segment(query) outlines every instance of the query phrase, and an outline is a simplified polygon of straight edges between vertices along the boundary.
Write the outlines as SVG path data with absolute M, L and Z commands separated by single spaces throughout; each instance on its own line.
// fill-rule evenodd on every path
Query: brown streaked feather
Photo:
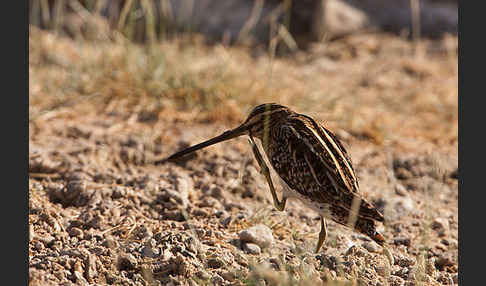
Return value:
M 357 196 L 361 201 L 359 211 L 359 216 L 382 221 L 383 217 L 374 207 L 363 199 L 359 194 L 357 179 L 347 152 L 335 135 L 328 130 L 320 130 L 321 126 L 309 117 L 297 114 L 280 126 L 279 130 L 275 130 L 270 134 L 273 140 L 280 143 L 268 147 L 266 151 L 275 170 L 290 188 L 304 196 L 319 202 L 338 206 L 350 212 L 353 199 Z M 293 152 L 289 153 L 290 148 Z M 345 223 L 343 220 L 338 222 Z
M 329 150 L 333 153 L 334 157 L 338 162 L 338 166 L 340 166 L 340 174 L 344 182 L 348 187 L 351 192 L 358 192 L 358 184 L 357 180 L 352 164 L 351 160 L 345 149 L 335 135 L 331 132 L 308 116 L 300 114 L 300 115 L 306 118 L 312 125 L 313 130 L 316 130 L 318 134 L 323 140 L 327 145 L 329 142 Z

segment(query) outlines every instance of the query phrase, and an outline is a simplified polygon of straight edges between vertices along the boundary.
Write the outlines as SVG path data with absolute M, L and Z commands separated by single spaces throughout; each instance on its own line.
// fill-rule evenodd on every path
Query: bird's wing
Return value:
M 359 189 L 358 185 L 358 181 L 353 168 L 352 163 L 345 149 L 335 135 L 309 117 L 304 115 L 299 115 L 289 120 L 285 123 L 281 125 L 278 141 L 286 141 L 287 145 L 286 151 L 296 155 L 289 158 L 290 164 L 301 164 L 306 163 L 302 167 L 314 177 L 314 183 L 323 185 L 323 181 L 329 181 L 335 189 L 345 193 L 358 193 Z

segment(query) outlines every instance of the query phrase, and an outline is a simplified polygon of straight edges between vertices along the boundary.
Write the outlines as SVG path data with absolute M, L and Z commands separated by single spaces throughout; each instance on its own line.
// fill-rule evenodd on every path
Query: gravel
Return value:
M 30 151 L 29 171 L 38 174 L 29 177 L 29 282 L 33 285 L 153 285 L 196 285 L 200 284 L 239 285 L 240 281 L 271 281 L 288 278 L 289 272 L 298 281 L 309 278 L 309 285 L 315 284 L 314 276 L 325 281 L 337 280 L 341 281 L 352 280 L 355 273 L 360 273 L 364 285 L 412 285 L 419 278 L 434 286 L 458 282 L 457 180 L 451 180 L 457 170 L 457 163 L 445 166 L 443 177 L 437 175 L 433 165 L 413 150 L 410 158 L 397 149 L 395 167 L 387 165 L 388 155 L 383 148 L 364 139 L 356 139 L 354 133 L 348 137 L 352 158 L 358 162 L 369 152 L 373 157 L 356 166 L 362 192 L 370 201 L 383 202 L 386 221 L 379 231 L 392 243 L 388 246 L 393 258 L 391 267 L 375 242 L 362 242 L 362 236 L 328 220 L 328 237 L 320 254 L 313 253 L 319 229 L 314 212 L 291 198 L 284 212 L 278 212 L 272 206 L 265 178 L 256 172 L 258 168 L 245 140 L 236 140 L 200 151 L 193 159 L 188 159 L 182 164 L 168 164 L 153 166 L 145 162 L 145 157 L 155 150 L 164 156 L 176 150 L 183 134 L 192 143 L 222 130 L 223 126 L 187 121 L 182 116 L 173 123 L 161 116 L 148 127 L 144 121 L 130 120 L 131 114 L 115 107 L 111 114 L 84 114 L 68 109 L 69 115 L 53 113 L 52 118 L 28 123 L 35 131 L 29 138 Z M 423 254 L 427 259 L 422 264 L 416 259 Z M 432 201 L 426 192 L 437 192 Z M 275 182 L 278 193 L 281 186 Z M 430 219 L 430 213 L 439 215 Z

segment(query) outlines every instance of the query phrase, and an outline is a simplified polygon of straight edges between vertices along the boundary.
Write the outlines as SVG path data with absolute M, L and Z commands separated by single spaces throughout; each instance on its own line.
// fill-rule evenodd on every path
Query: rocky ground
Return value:
M 207 47 L 186 51 L 182 60 L 179 43 L 172 43 L 161 47 L 168 67 L 174 59 L 191 62 L 198 69 L 176 72 L 167 78 L 187 83 L 178 85 L 163 77 L 167 86 L 161 92 L 149 78 L 137 83 L 139 61 L 146 50 L 133 52 L 121 44 L 82 44 L 33 29 L 30 36 L 29 205 L 29 280 L 32 285 L 319 285 L 458 285 L 457 61 L 457 37 L 423 44 L 423 55 L 417 58 L 413 53 L 415 46 L 408 41 L 387 35 L 368 35 L 317 47 L 307 55 L 298 54 L 294 58 L 250 58 L 237 48 Z M 347 146 L 360 180 L 361 193 L 385 214 L 386 222 L 379 227 L 388 244 L 389 255 L 368 238 L 328 221 L 328 238 L 318 255 L 313 253 L 320 226 L 317 215 L 297 201 L 290 200 L 284 213 L 274 209 L 265 179 L 259 172 L 246 138 L 238 138 L 201 151 L 180 164 L 152 165 L 153 160 L 218 134 L 242 121 L 250 108 L 263 100 L 281 102 L 300 112 L 314 116 L 330 126 Z M 223 77 L 223 87 L 217 84 L 221 79 L 205 71 L 221 55 L 231 59 L 224 63 L 236 77 Z M 241 65 L 253 72 L 241 74 Z M 200 61 L 203 56 L 209 64 L 205 65 Z

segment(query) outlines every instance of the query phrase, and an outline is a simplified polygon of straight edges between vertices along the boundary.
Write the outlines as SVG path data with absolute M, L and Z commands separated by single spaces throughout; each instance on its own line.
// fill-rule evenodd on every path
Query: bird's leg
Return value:
M 249 141 L 256 159 L 260 167 L 260 173 L 262 173 L 265 177 L 267 181 L 272 195 L 275 208 L 280 211 L 283 211 L 285 207 L 287 198 L 285 197 L 284 196 L 280 202 L 278 198 L 273 184 L 271 178 L 269 169 L 264 160 L 260 152 L 259 151 L 257 146 L 252 137 L 250 135 L 250 139 Z
M 327 227 L 325 219 L 321 216 L 321 230 L 319 234 L 319 237 L 316 249 L 316 251 L 314 252 L 318 253 L 325 240 L 327 236 Z

